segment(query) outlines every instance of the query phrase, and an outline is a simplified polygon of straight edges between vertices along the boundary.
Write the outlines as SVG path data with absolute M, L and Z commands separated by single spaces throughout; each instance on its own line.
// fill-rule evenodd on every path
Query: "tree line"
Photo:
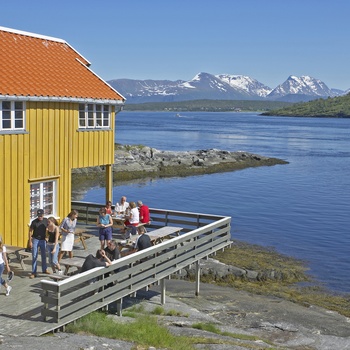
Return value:
M 130 111 L 169 111 L 178 113 L 188 111 L 226 112 L 234 111 L 238 112 L 243 111 L 249 112 L 274 110 L 280 108 L 291 105 L 289 102 L 271 101 L 245 100 L 212 100 L 207 99 L 203 100 L 195 100 L 171 102 L 153 102 L 137 104 L 130 104 L 126 103 L 123 110 Z
M 331 98 L 323 99 L 322 98 L 308 102 L 294 104 L 290 106 L 275 110 L 262 113 L 262 115 L 279 116 L 286 116 L 309 117 L 322 117 L 345 118 L 350 118 L 350 92 L 348 95 Z

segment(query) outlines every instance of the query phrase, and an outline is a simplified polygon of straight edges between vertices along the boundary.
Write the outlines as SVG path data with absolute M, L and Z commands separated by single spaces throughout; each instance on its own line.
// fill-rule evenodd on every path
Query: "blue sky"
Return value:
M 190 80 L 199 72 L 247 75 L 273 88 L 282 83 L 291 75 L 309 75 L 325 82 L 331 88 L 350 89 L 350 28 L 349 23 L 350 1 L 346 0 L 143 0 L 29 0 L 1 0 L 0 26 L 61 38 L 65 40 L 91 62 L 91 69 L 105 80 L 124 78 L 135 79 L 149 79 Z

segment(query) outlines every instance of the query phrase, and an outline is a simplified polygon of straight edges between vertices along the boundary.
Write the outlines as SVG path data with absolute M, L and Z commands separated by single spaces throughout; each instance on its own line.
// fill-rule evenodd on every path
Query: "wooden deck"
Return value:
M 150 283 L 161 282 L 163 286 L 161 300 L 165 302 L 165 280 L 172 274 L 193 263 L 197 265 L 196 294 L 199 290 L 199 261 L 222 249 L 231 244 L 230 227 L 230 218 L 207 214 L 182 212 L 159 209 L 151 209 L 152 219 L 151 231 L 159 229 L 165 226 L 183 227 L 181 235 L 165 241 L 154 247 L 150 256 L 148 249 L 135 253 L 135 257 L 126 256 L 114 264 L 123 268 L 125 264 L 129 270 L 120 270 L 119 278 L 124 278 L 122 282 L 89 297 L 90 304 L 77 305 L 81 308 L 72 315 L 66 312 L 71 300 L 65 296 L 60 299 L 60 290 L 67 288 L 76 280 L 82 282 L 87 281 L 88 274 L 77 276 L 70 281 L 55 282 L 47 275 L 41 274 L 41 262 L 39 253 L 38 277 L 34 279 L 28 279 L 31 272 L 31 259 L 25 259 L 25 270 L 18 260 L 13 259 L 10 264 L 11 268 L 15 273 L 15 277 L 10 283 L 12 290 L 10 295 L 6 298 L 4 287 L 0 293 L 0 335 L 23 336 L 39 336 L 53 331 L 98 308 L 105 307 L 111 303 L 143 288 L 147 288 Z M 95 224 L 95 220 L 90 219 L 91 214 L 88 209 L 98 210 L 99 205 L 74 202 L 74 207 L 81 205 L 80 213 L 85 213 L 85 219 L 87 226 L 79 225 L 80 228 L 86 229 L 87 237 L 84 241 L 79 237 L 75 242 L 73 256 L 84 258 L 89 254 L 95 254 L 100 245 L 98 238 L 98 230 Z M 52 286 L 58 286 L 58 294 L 49 295 L 52 290 Z M 90 273 L 95 277 L 105 273 L 97 270 Z M 122 240 L 121 235 L 114 234 L 113 239 Z M 111 274 L 108 278 L 112 281 L 115 275 Z M 44 320 L 43 314 L 47 315 L 48 320 Z M 103 279 L 97 283 L 103 285 Z M 72 297 L 76 297 L 73 290 Z M 148 257 L 144 262 L 143 257 Z M 43 305 L 43 299 L 47 304 Z
M 50 279 L 49 276 L 41 273 L 41 262 L 39 253 L 38 273 L 38 277 L 34 279 L 28 279 L 31 272 L 31 259 L 25 259 L 25 270 L 23 270 L 20 262 L 16 259 L 11 259 L 10 266 L 16 275 L 10 283 L 12 290 L 8 297 L 5 296 L 5 288 L 1 286 L 0 297 L 0 335 L 23 336 L 39 336 L 58 328 L 56 323 L 45 322 L 41 314 L 41 310 L 43 305 L 40 298 L 41 288 L 40 280 L 45 279 Z M 86 251 L 80 240 L 75 243 L 73 253 L 75 257 L 86 257 L 89 253 L 95 254 L 100 245 L 98 238 L 98 231 L 96 227 L 91 226 L 83 227 L 92 236 L 84 241 L 87 247 Z

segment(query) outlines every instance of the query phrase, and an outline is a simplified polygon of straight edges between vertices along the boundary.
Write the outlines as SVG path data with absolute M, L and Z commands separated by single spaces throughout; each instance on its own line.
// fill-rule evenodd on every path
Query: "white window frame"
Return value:
M 26 124 L 26 106 L 25 101 L 18 101 L 0 100 L 0 132 L 13 131 L 21 131 L 25 130 Z M 10 120 L 10 127 L 3 128 L 3 120 Z M 22 120 L 22 127 L 16 127 L 16 121 Z M 4 104 L 10 103 L 10 108 L 4 108 Z M 19 104 L 21 106 L 19 109 Z
M 79 129 L 109 129 L 111 124 L 111 106 L 106 104 L 101 104 L 88 103 L 84 104 L 79 104 Z
M 57 180 L 47 180 L 40 182 L 34 182 L 30 183 L 30 218 L 33 219 L 37 216 L 37 209 L 44 209 L 44 216 L 52 216 L 57 217 L 57 208 L 56 204 L 57 192 Z M 50 186 L 47 185 L 50 184 Z

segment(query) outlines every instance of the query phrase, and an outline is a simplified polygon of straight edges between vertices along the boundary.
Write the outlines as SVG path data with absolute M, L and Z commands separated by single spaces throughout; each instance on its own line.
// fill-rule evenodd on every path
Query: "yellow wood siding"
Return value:
M 62 219 L 70 212 L 71 208 L 71 169 L 76 168 L 110 164 L 114 164 L 114 109 L 111 116 L 112 129 L 103 131 L 78 131 L 78 103 L 42 102 L 26 102 L 26 134 L 0 134 L 0 189 L 2 196 L 0 203 L 0 231 L 6 244 L 10 245 L 25 246 L 27 241 L 28 233 L 28 224 L 30 220 L 30 184 L 34 182 L 52 180 L 57 180 L 56 202 L 57 206 L 57 215 Z

